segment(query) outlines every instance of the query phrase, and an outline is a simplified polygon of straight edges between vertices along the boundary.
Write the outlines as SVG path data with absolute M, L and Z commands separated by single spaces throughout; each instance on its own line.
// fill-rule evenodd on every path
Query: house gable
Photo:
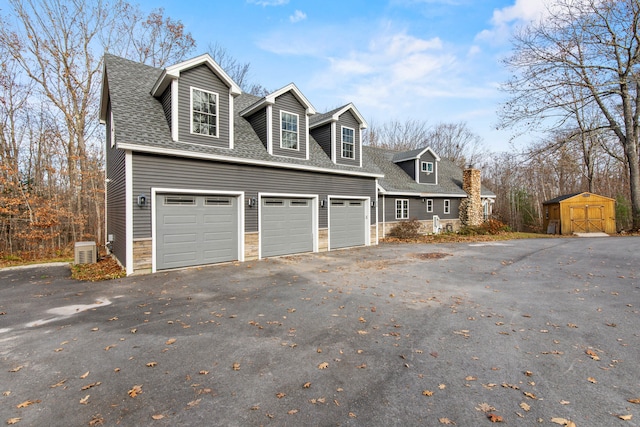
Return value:
M 438 164 L 440 157 L 429 147 L 398 153 L 393 157 L 393 161 L 419 184 L 438 184 Z
M 312 135 L 335 164 L 362 167 L 362 130 L 367 128 L 367 123 L 354 105 L 351 103 L 326 113 L 313 116 L 310 121 L 310 131 Z

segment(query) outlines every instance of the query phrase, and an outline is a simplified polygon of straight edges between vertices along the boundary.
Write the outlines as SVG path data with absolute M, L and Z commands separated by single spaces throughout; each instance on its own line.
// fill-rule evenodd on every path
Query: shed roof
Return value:
M 543 205 L 559 203 L 566 200 L 583 194 L 587 194 L 596 196 L 608 199 L 613 200 L 612 198 L 588 192 L 576 192 L 578 193 L 573 193 L 559 196 L 548 200 L 543 202 Z

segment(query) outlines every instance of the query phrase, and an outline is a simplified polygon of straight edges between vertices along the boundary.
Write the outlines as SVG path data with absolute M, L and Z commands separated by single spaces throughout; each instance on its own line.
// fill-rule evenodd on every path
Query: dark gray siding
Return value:
M 428 151 L 422 155 L 420 159 L 419 168 L 419 182 L 422 183 L 432 184 L 436 184 L 437 168 L 435 157 Z M 429 162 L 433 163 L 434 171 L 433 173 L 429 174 L 422 172 L 422 162 Z
M 310 134 L 316 141 L 321 147 L 330 159 L 331 157 L 331 122 L 321 126 L 310 130 Z
M 110 179 L 107 185 L 106 230 L 107 234 L 114 234 L 114 239 L 112 245 L 112 252 L 122 265 L 126 267 L 126 207 L 125 203 L 126 195 L 126 179 L 125 156 L 124 150 L 117 149 L 117 144 L 113 149 L 111 146 L 111 109 L 109 104 L 107 115 L 106 136 L 106 178 Z
M 432 220 L 434 215 L 438 215 L 442 219 L 457 219 L 459 216 L 459 207 L 461 198 L 432 198 L 434 202 L 433 212 L 429 213 L 426 212 L 426 199 L 424 203 L 422 198 L 413 197 L 391 196 L 387 196 L 384 202 L 384 207 L 385 221 L 390 222 L 397 221 L 395 215 L 396 199 L 405 199 L 409 200 L 409 219 L 428 220 Z M 449 214 L 444 214 L 444 200 L 450 200 L 451 209 Z M 380 198 L 379 203 L 379 222 L 383 221 L 382 213 L 383 214 L 382 200 Z
M 337 135 L 336 136 L 337 145 L 336 150 L 336 163 L 339 164 L 354 166 L 360 166 L 360 161 L 361 143 L 360 138 L 359 123 L 350 111 L 347 111 L 340 116 L 336 128 Z M 354 151 L 354 158 L 352 159 L 342 157 L 342 126 L 348 127 L 354 130 L 354 138 L 355 142 Z
M 262 142 L 266 150 L 267 146 L 267 131 L 266 126 L 267 122 L 266 115 L 266 108 L 251 115 L 247 119 Z
M 299 158 L 306 158 L 307 140 L 306 117 L 306 110 L 290 92 L 288 92 L 276 98 L 275 103 L 272 108 L 273 154 L 280 156 Z M 298 150 L 284 149 L 280 147 L 281 120 L 280 115 L 281 110 L 298 115 L 298 127 L 299 145 Z
M 179 128 L 179 141 L 189 142 L 227 148 L 229 145 L 229 89 L 206 65 L 202 65 L 189 70 L 182 72 L 179 81 L 178 88 Z M 218 138 L 205 135 L 191 134 L 191 106 L 190 104 L 192 87 L 203 90 L 213 92 L 218 94 Z
M 152 187 L 222 191 L 245 191 L 245 198 L 257 197 L 258 192 L 283 193 L 318 195 L 320 200 L 327 199 L 327 194 L 376 198 L 375 178 L 355 177 L 254 166 L 232 164 L 148 155 L 133 153 L 133 188 L 134 196 L 143 193 L 149 195 Z M 134 238 L 151 237 L 151 207 L 141 208 L 134 206 Z M 245 231 L 249 232 L 258 230 L 258 208 L 248 208 L 245 200 Z M 327 207 L 319 209 L 319 228 L 327 228 Z M 370 208 L 370 224 L 375 224 L 375 208 Z
M 415 160 L 409 160 L 398 163 L 396 164 L 407 173 L 411 178 L 415 180 Z
M 160 98 L 163 107 L 164 113 L 171 130 L 172 125 L 172 121 L 171 100 L 171 85 L 169 85 Z

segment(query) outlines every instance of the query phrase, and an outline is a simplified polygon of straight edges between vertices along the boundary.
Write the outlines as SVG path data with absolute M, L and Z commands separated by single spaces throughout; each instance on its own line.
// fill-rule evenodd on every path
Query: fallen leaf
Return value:
M 551 422 L 564 426 L 569 427 L 576 427 L 576 424 L 573 422 L 569 420 L 562 418 L 553 418 L 552 417 Z
M 136 398 L 135 397 L 142 393 L 142 385 L 135 385 L 128 391 L 128 395 L 132 398 Z
M 90 384 L 89 384 L 82 387 L 81 390 L 83 390 L 83 391 L 97 386 L 101 385 L 101 382 L 95 382 Z
M 590 356 L 593 360 L 599 361 L 600 359 L 596 352 L 595 352 L 592 350 L 588 349 L 587 351 L 586 349 L 586 354 Z
M 6 421 L 7 425 L 12 425 L 17 423 L 21 421 L 21 418 L 11 418 Z
M 236 362 L 234 364 L 233 362 L 232 369 L 235 371 L 239 371 L 240 369 L 240 363 Z
M 20 365 L 10 370 L 9 371 L 9 372 L 14 373 L 20 371 L 24 366 L 25 365 Z
M 366 322 L 365 318 L 361 316 L 361 317 L 358 318 L 359 322 L 363 323 L 367 323 Z
M 328 368 L 329 364 L 326 362 L 324 362 L 318 365 L 319 370 L 320 369 L 324 369 Z
M 570 403 L 570 402 L 565 400 L 561 400 L 559 403 L 562 405 L 569 405 Z
M 157 366 L 157 362 L 153 361 L 154 362 L 150 362 L 145 365 L 148 367 L 153 367 Z
M 88 400 L 90 396 L 91 395 L 86 395 L 84 398 L 80 399 L 79 403 L 84 405 L 88 404 Z
M 118 320 L 118 317 L 113 317 L 109 319 L 107 320 L 109 321 L 114 321 Z
M 110 349 L 115 347 L 117 345 L 113 344 L 111 345 L 109 345 L 103 349 L 106 351 L 109 351 Z
M 137 332 L 137 328 L 134 328 L 130 330 L 130 333 L 135 334 Z
M 255 405 L 251 407 L 250 410 L 259 410 L 260 408 L 260 406 L 259 405 Z
M 536 395 L 532 393 L 528 392 L 523 392 L 523 393 L 525 396 L 535 400 L 536 399 L 537 399 Z
M 168 339 L 165 343 L 167 345 L 171 345 L 175 343 L 177 341 L 176 338 L 172 338 Z
M 293 415 L 297 413 L 298 411 L 298 409 L 294 409 L 290 410 L 287 412 L 289 415 Z
M 104 418 L 99 414 L 93 416 L 89 423 L 89 426 L 102 425 L 104 422 Z
M 55 384 L 50 386 L 50 388 L 54 388 L 62 386 L 67 380 L 68 379 L 64 379 Z
M 525 376 L 533 376 L 533 372 L 529 371 L 526 371 L 524 372 Z
M 631 420 L 633 416 L 632 414 L 627 414 L 629 415 L 619 415 L 618 418 L 625 421 Z
M 439 418 L 439 422 L 442 424 L 451 425 L 455 425 L 455 422 L 454 422 L 449 419 L 445 417 L 441 418 Z
M 209 373 L 209 371 L 203 370 L 199 371 L 199 374 L 202 375 L 208 375 Z
M 305 382 L 307 383 L 303 384 L 303 388 L 310 388 L 311 384 L 311 382 Z
M 635 398 L 631 399 L 628 399 L 627 401 L 634 404 L 640 404 L 640 398 Z
M 446 385 L 444 384 L 439 384 L 438 388 L 441 390 L 444 390 L 446 387 Z
M 503 422 L 503 417 L 492 413 L 488 413 L 487 416 L 491 422 L 495 423 L 499 422 Z
M 578 328 L 578 326 L 577 325 L 572 323 L 569 323 L 566 325 L 570 328 Z
M 468 376 L 464 379 L 467 381 L 476 381 L 477 379 L 477 377 L 472 376 Z
M 201 401 L 201 399 L 195 399 L 197 400 L 190 401 L 187 405 L 188 408 L 191 408 L 197 406 Z
M 151 418 L 155 420 L 160 420 L 164 418 L 165 416 L 161 414 L 155 414 L 157 415 L 152 415 Z
M 21 403 L 16 406 L 18 408 L 24 408 L 36 403 L 40 403 L 42 401 L 40 400 L 28 400 Z
M 487 413 L 488 412 L 496 410 L 496 408 L 486 403 L 481 403 L 477 408 L 476 406 L 476 410 Z
M 90 371 L 87 371 L 87 372 L 79 377 L 80 379 L 84 379 L 87 378 L 88 374 L 89 376 Z
M 434 392 L 432 391 L 427 390 L 423 390 L 422 395 L 427 396 L 433 396 Z
M 280 392 L 276 394 L 276 396 L 279 400 L 280 399 L 286 396 L 286 394 L 282 392 Z
M 595 384 L 597 383 L 597 380 L 596 379 L 592 377 L 588 377 L 587 380 L 592 383 Z
M 358 366 L 356 367 L 359 369 L 365 369 L 367 367 L 366 363 L 364 363 Z
M 358 330 L 357 333 L 361 335 L 365 335 L 369 333 L 368 332 L 363 330 Z
M 518 405 L 525 411 L 527 412 L 530 411 L 531 407 L 527 403 L 523 402 Z

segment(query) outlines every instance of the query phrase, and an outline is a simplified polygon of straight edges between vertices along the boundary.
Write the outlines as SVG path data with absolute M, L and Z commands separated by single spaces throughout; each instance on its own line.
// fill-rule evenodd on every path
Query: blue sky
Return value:
M 293 81 L 319 112 L 323 112 L 352 101 L 369 122 L 379 125 L 388 120 L 419 119 L 429 123 L 466 121 L 473 131 L 481 136 L 491 151 L 507 151 L 510 132 L 496 130 L 496 109 L 504 98 L 497 88 L 509 75 L 499 61 L 510 51 L 509 35 L 512 28 L 540 15 L 541 0 L 333 0 L 315 1 L 293 0 L 240 0 L 179 3 L 166 0 L 141 2 L 143 8 L 163 7 L 168 15 L 183 22 L 199 44 L 194 54 L 206 52 L 209 43 L 218 43 L 239 61 L 251 63 L 251 80 L 273 91 Z

